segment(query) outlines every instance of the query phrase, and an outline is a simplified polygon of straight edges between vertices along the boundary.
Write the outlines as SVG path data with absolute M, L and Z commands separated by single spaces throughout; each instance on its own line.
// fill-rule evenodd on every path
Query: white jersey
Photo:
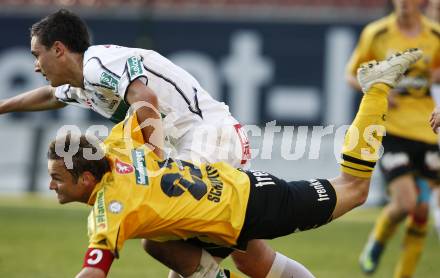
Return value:
M 56 88 L 55 95 L 59 101 L 91 109 L 116 123 L 122 121 L 126 116 L 129 106 L 125 101 L 125 96 L 128 87 L 134 80 L 139 79 L 155 92 L 158 99 L 158 108 L 163 117 L 163 129 L 165 135 L 177 151 L 177 159 L 205 162 L 226 161 L 236 166 L 242 165 L 249 157 L 249 146 L 246 136 L 242 133 L 236 120 L 231 116 L 228 106 L 213 99 L 201 86 L 193 76 L 155 51 L 135 48 L 130 48 L 113 45 L 98 45 L 89 47 L 84 54 L 83 64 L 84 88 L 75 88 L 69 85 L 64 85 Z M 199 133 L 194 133 L 195 130 L 203 131 L 204 135 L 216 133 L 217 135 L 206 137 Z M 235 135 L 229 137 L 231 130 Z M 205 146 L 212 150 L 208 153 Z
M 216 124 L 231 117 L 228 106 L 215 100 L 205 91 L 194 77 L 187 72 L 156 52 L 151 50 L 124 47 L 113 45 L 99 45 L 89 47 L 84 54 L 83 64 L 84 84 L 84 89 L 76 88 L 66 85 L 56 88 L 55 96 L 61 101 L 70 104 L 75 104 L 92 109 L 107 118 L 115 122 L 123 120 L 129 107 L 124 101 L 127 89 L 131 82 L 138 78 L 156 93 L 160 113 L 165 116 L 163 120 L 166 135 L 178 138 L 196 125 L 203 124 Z

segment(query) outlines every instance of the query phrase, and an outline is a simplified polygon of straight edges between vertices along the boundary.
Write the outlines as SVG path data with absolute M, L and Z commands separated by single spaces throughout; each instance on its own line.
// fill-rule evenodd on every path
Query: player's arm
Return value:
M 87 268 L 83 268 L 79 274 L 75 277 L 77 278 L 105 278 L 106 276 L 106 274 L 100 269 L 92 267 L 85 267 Z
M 21 94 L 4 100 L 0 100 L 0 114 L 12 112 L 38 111 L 56 109 L 64 107 L 66 105 L 58 100 L 55 96 L 55 88 L 49 86 L 45 86 Z
M 158 99 L 155 93 L 140 80 L 136 78 L 128 87 L 125 99 L 136 112 L 138 122 L 141 129 L 144 140 L 144 142 L 153 147 L 154 153 L 160 157 L 162 157 L 163 142 L 164 142 L 161 118 L 158 108 Z
M 83 269 L 77 274 L 76 278 L 105 278 L 110 268 L 114 258 L 114 255 L 108 250 L 101 249 L 97 248 L 89 248 L 86 253 L 84 258 Z
M 357 91 L 361 91 L 361 88 L 358 81 L 356 77 L 357 71 L 357 69 L 361 63 L 365 62 L 363 55 L 361 54 L 362 50 L 362 45 L 361 40 L 358 45 L 354 50 L 350 59 L 346 66 L 346 73 L 345 77 L 348 84 L 351 88 Z

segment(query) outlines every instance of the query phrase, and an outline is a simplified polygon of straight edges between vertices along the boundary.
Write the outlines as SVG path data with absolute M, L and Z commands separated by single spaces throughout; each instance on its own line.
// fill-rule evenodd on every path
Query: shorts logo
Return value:
M 135 169 L 136 181 L 137 184 L 144 185 L 148 185 L 148 179 L 144 152 L 141 148 L 136 150 L 132 150 L 132 158 Z
M 394 153 L 389 152 L 384 154 L 381 161 L 382 166 L 385 170 L 390 171 L 399 167 L 401 167 L 406 166 L 410 164 L 410 159 L 407 153 L 402 152 Z
M 98 190 L 95 206 L 95 220 L 96 226 L 98 230 L 102 230 L 107 228 L 107 220 L 105 206 L 104 190 L 103 189 L 99 191 Z
M 133 166 L 127 163 L 123 162 L 118 159 L 116 159 L 115 164 L 116 168 L 116 172 L 120 174 L 128 174 L 134 172 L 134 170 Z
M 117 214 L 121 212 L 123 208 L 123 205 L 119 202 L 114 200 L 109 203 L 108 208 L 111 213 Z
M 127 61 L 128 68 L 128 72 L 130 77 L 130 80 L 133 80 L 139 76 L 143 74 L 143 69 L 141 61 L 136 57 L 134 56 L 132 57 L 130 57 Z
M 440 169 L 440 157 L 438 152 L 434 151 L 428 151 L 425 155 L 425 163 L 429 169 L 429 170 L 434 171 L 439 171 Z
M 310 186 L 312 186 L 316 191 L 318 195 L 318 199 L 317 200 L 318 202 L 330 200 L 330 199 L 326 191 L 326 190 L 322 184 L 317 180 L 311 180 L 310 182 Z
M 106 72 L 102 72 L 101 76 L 100 77 L 100 84 L 112 89 L 113 91 L 117 91 L 119 82 L 115 77 Z

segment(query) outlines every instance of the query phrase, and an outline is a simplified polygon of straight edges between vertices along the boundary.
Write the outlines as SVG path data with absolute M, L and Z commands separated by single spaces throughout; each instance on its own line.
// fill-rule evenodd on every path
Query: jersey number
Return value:
M 181 195 L 187 190 L 196 200 L 200 200 L 207 192 L 207 185 L 203 182 L 201 173 L 201 169 L 196 169 L 193 164 L 182 161 L 182 165 L 189 168 L 191 176 L 194 182 L 186 179 L 179 173 L 174 173 L 164 174 L 161 179 L 161 189 L 167 196 L 172 197 L 177 197 Z

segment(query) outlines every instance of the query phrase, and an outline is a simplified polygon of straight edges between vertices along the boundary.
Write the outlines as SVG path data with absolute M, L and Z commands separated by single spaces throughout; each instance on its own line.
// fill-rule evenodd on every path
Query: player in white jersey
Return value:
M 141 103 L 146 103 L 163 113 L 164 131 L 177 153 L 173 155 L 179 159 L 200 162 L 226 161 L 236 166 L 243 165 L 249 157 L 249 144 L 239 124 L 230 114 L 227 106 L 212 99 L 191 75 L 154 51 L 114 46 L 91 46 L 86 24 L 77 16 L 66 10 L 60 10 L 33 25 L 31 29 L 31 52 L 36 57 L 35 70 L 47 78 L 50 84 L 0 102 L 0 113 L 56 109 L 72 104 L 90 108 L 107 118 L 115 122 L 123 120 L 129 107 Z M 260 240 L 254 240 L 249 243 L 247 252 L 236 253 L 232 255 L 237 266 L 242 272 L 251 277 L 293 277 L 304 268 L 296 262 L 274 251 L 266 244 Z M 203 267 L 199 258 L 195 258 L 189 251 L 193 246 L 176 242 L 157 243 L 151 242 L 143 247 L 157 259 L 179 273 L 184 268 Z M 151 123 L 141 129 L 141 137 L 154 144 L 154 120 L 159 120 L 155 111 L 147 106 L 143 106 L 135 111 L 139 123 Z M 154 151 L 162 155 L 162 145 L 153 145 Z M 236 149 L 239 155 L 231 155 Z M 157 142 L 163 141 L 159 137 Z
M 111 45 L 90 46 L 84 53 L 83 68 L 84 88 L 77 88 L 67 84 L 56 88 L 55 93 L 56 98 L 64 103 L 75 104 L 92 109 L 107 118 L 117 122 L 121 121 L 127 113 L 126 94 L 129 86 L 134 80 L 138 80 L 147 85 L 157 96 L 159 112 L 164 116 L 162 120 L 164 131 L 175 152 L 174 156 L 182 160 L 211 163 L 220 160 L 226 161 L 237 167 L 243 166 L 249 157 L 249 145 L 239 123 L 231 116 L 228 106 L 215 100 L 205 91 L 194 77 L 155 51 Z

